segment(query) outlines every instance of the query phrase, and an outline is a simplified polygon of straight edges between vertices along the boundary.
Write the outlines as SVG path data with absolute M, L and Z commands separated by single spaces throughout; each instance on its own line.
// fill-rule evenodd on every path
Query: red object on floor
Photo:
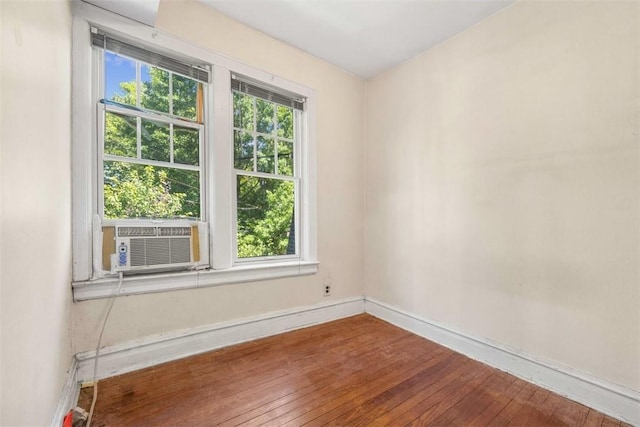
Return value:
M 73 410 L 70 410 L 65 416 L 63 420 L 63 427 L 72 427 L 73 419 Z

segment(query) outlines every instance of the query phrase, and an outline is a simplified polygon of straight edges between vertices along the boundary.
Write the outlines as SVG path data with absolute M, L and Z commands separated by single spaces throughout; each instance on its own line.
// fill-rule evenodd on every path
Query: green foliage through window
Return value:
M 295 231 L 295 181 L 284 177 L 294 177 L 294 113 L 292 108 L 234 91 L 233 96 L 234 140 L 234 167 L 238 170 L 237 181 L 237 234 L 238 258 L 286 255 L 296 254 Z
M 198 82 L 192 79 L 174 74 L 156 67 L 125 58 L 107 51 L 105 57 L 106 100 L 102 102 L 105 110 L 104 153 L 107 158 L 103 163 L 104 181 L 104 218 L 190 218 L 197 219 L 201 218 L 200 161 L 200 135 L 203 127 L 196 123 Z M 139 110 L 157 114 L 157 121 L 141 116 Z M 185 122 L 183 127 L 171 121 L 174 117 Z M 153 165 L 136 163 L 145 161 L 157 163 Z
M 201 218 L 201 136 L 204 127 L 197 122 L 202 116 L 197 106 L 201 82 L 146 64 L 105 52 L 106 97 L 102 102 L 104 113 L 104 218 Z M 297 179 L 295 167 L 295 112 L 292 108 L 233 91 L 233 131 L 234 165 L 237 171 L 237 257 L 244 258 L 296 254 L 296 219 L 295 208 Z
M 294 254 L 295 250 L 294 215 L 294 183 L 290 181 L 239 175 L 237 178 L 238 256 L 240 258 Z

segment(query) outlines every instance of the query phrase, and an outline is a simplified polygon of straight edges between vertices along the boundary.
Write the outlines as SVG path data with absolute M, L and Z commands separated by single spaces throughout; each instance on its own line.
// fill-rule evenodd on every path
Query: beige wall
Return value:
M 0 1 L 1 42 L 0 129 L 0 163 L 2 212 L 0 281 L 1 285 L 1 384 L 2 392 L 0 426 L 33 425 L 48 425 L 52 420 L 72 358 L 70 339 L 71 279 L 70 113 L 71 31 L 70 6 L 68 1 Z
M 367 87 L 367 111 L 365 233 L 365 294 L 471 335 L 491 340 L 525 353 L 579 370 L 640 391 L 639 162 L 639 2 L 538 2 L 520 1 L 459 35 L 372 80 Z
M 317 133 L 318 157 L 318 249 L 320 264 L 319 274 L 312 276 L 127 297 L 116 301 L 105 333 L 104 344 L 109 345 L 153 334 L 225 321 L 293 307 L 310 305 L 362 294 L 363 236 L 363 167 L 364 115 L 363 106 L 365 90 L 364 81 L 329 64 L 238 23 L 195 1 L 162 1 L 156 27 L 163 31 L 239 60 L 247 64 L 315 89 L 318 97 Z M 74 352 L 94 349 L 106 300 L 74 303 Z M 326 279 L 332 283 L 332 297 L 322 297 L 322 284 Z

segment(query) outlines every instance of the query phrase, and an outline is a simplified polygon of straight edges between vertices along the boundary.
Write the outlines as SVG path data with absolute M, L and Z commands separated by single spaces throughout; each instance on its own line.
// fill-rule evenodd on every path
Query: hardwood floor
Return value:
M 475 361 L 368 315 L 360 315 L 242 344 L 100 381 L 93 426 L 227 426 L 246 425 L 289 426 L 310 425 L 361 426 L 365 425 L 502 426 L 611 426 L 626 425 L 596 411 Z M 92 388 L 82 389 L 79 405 L 86 408 L 90 407 Z

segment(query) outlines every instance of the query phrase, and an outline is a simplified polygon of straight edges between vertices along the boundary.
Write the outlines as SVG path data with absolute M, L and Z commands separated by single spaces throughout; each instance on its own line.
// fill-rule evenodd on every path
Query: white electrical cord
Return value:
M 93 379 L 93 397 L 87 421 L 86 427 L 90 427 L 95 406 L 97 399 L 98 387 L 97 374 L 98 362 L 102 337 L 111 311 L 116 298 L 120 293 L 123 282 L 123 272 L 119 272 L 119 284 L 114 294 L 110 298 L 98 340 L 94 362 Z

